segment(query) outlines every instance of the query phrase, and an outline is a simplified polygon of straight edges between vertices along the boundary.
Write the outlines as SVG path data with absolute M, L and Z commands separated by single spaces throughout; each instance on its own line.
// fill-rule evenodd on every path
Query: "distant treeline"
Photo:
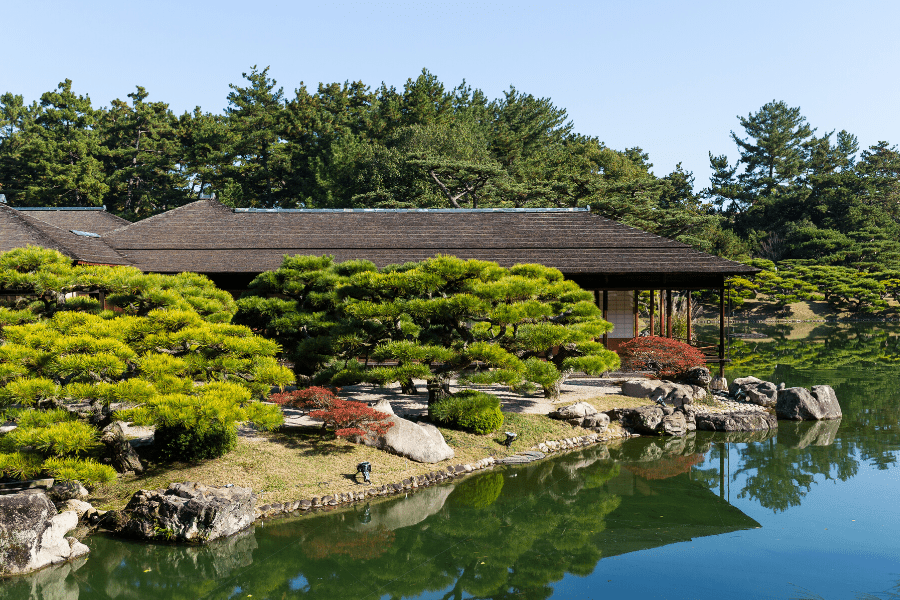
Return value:
M 106 107 L 94 108 L 88 96 L 74 93 L 69 79 L 30 104 L 14 93 L 0 95 L 0 191 L 12 206 L 103 206 L 133 221 L 210 195 L 235 207 L 332 208 L 371 207 L 581 207 L 719 255 L 742 260 L 761 257 L 789 267 L 798 264 L 831 265 L 866 271 L 900 267 L 900 152 L 885 141 L 860 152 L 857 139 L 846 131 L 818 133 L 796 109 L 775 100 L 739 121 L 743 135 L 731 133 L 741 155 L 732 166 L 725 157 L 709 153 L 713 174 L 708 188 L 695 194 L 693 174 L 678 167 L 670 174 L 658 177 L 642 148 L 610 149 L 598 138 L 577 134 L 563 107 L 512 88 L 493 101 L 464 82 L 450 89 L 426 70 L 399 89 L 356 82 L 320 84 L 314 93 L 302 84 L 288 96 L 264 70 L 253 68 L 239 84 L 232 84 L 223 115 L 196 110 L 177 116 L 164 101 L 152 101 L 142 86 Z

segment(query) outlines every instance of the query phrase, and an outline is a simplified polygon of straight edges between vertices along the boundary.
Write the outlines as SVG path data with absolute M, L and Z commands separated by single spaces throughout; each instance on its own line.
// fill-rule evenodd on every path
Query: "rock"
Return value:
M 423 423 L 415 423 L 397 416 L 393 411 L 388 400 L 383 399 L 372 408 L 391 415 L 384 421 L 394 423 L 383 436 L 374 436 L 370 434 L 355 439 L 354 441 L 390 452 L 417 462 L 433 464 L 454 457 L 454 450 L 449 447 L 438 429 L 432 425 Z
M 661 422 L 664 415 L 663 411 L 660 407 L 652 406 L 646 406 L 633 409 L 628 409 L 620 412 L 623 424 L 631 427 L 639 433 L 652 434 L 657 433 L 657 427 Z
M 75 512 L 67 511 L 57 514 L 55 506 L 47 495 L 40 491 L 28 491 L 21 493 L 0 496 L 0 575 L 14 575 L 27 573 L 49 565 L 63 562 L 87 554 L 90 549 L 72 537 L 64 536 L 78 525 L 78 517 Z
M 671 414 L 664 416 L 658 427 L 659 432 L 663 435 L 672 436 L 683 436 L 688 432 L 687 423 L 684 413 L 680 412 L 674 412 Z
M 586 402 L 580 402 L 575 404 L 557 409 L 557 410 L 548 414 L 552 418 L 562 420 L 567 420 L 575 418 L 579 418 L 582 419 L 587 416 L 597 414 L 598 410 Z
M 790 420 L 816 420 L 837 419 L 842 417 L 842 412 L 833 389 L 829 386 L 813 386 L 811 391 L 801 387 L 787 388 L 778 392 L 776 408 L 776 413 L 779 419 Z
M 764 382 L 756 377 L 748 376 L 750 377 L 738 378 L 734 379 L 728 388 L 729 394 L 733 396 L 737 396 L 739 391 L 744 390 L 745 387 L 751 387 Z
M 70 499 L 62 503 L 62 504 L 59 508 L 60 512 L 67 511 L 75 512 L 79 520 L 82 520 L 87 513 L 94 510 L 93 506 L 89 503 L 78 499 Z
M 47 494 L 55 504 L 60 504 L 72 499 L 83 500 L 89 497 L 89 492 L 80 482 L 74 480 L 72 481 L 58 483 L 47 490 Z
M 255 518 L 255 506 L 256 498 L 251 489 L 236 486 L 226 487 L 207 486 L 198 482 L 171 483 L 166 490 L 142 490 L 136 493 L 122 512 L 123 522 L 116 531 L 120 535 L 145 539 L 203 543 L 233 534 L 249 526 Z
M 610 418 L 606 413 L 597 413 L 586 416 L 583 420 L 581 424 L 582 427 L 598 430 L 601 432 L 606 430 L 610 423 Z
M 708 368 L 702 366 L 698 366 L 679 374 L 675 379 L 680 383 L 689 385 L 702 387 L 705 390 L 709 390 L 712 381 L 712 377 Z
M 107 447 L 107 452 L 111 459 L 113 468 L 117 471 L 121 473 L 129 471 L 139 474 L 143 472 L 143 467 L 137 454 L 133 447 L 126 439 L 120 422 L 113 422 L 102 430 L 101 442 Z
M 683 384 L 678 384 L 667 381 L 642 379 L 640 380 L 631 380 L 623 382 L 622 387 L 622 394 L 631 397 L 635 397 L 639 398 L 643 397 L 655 399 L 660 397 L 664 398 L 672 392 L 677 390 L 680 393 L 690 397 L 693 400 L 699 400 L 706 396 L 707 391 L 702 387 Z
M 729 388 L 727 380 L 725 377 L 716 377 L 711 383 L 709 388 L 713 391 L 727 391 Z
M 755 404 L 766 407 L 772 407 L 776 405 L 779 391 L 777 387 L 772 383 L 768 382 L 761 382 L 753 386 L 746 387 L 746 396 L 749 401 Z
M 735 413 L 697 413 L 696 418 L 696 426 L 698 430 L 726 432 L 741 431 L 760 431 L 778 428 L 775 417 L 763 411 L 756 410 L 751 412 Z

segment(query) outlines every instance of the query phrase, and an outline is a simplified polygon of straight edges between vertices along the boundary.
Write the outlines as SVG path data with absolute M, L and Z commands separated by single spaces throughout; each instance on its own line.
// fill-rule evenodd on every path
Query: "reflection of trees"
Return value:
M 790 340 L 790 327 L 782 326 L 753 327 L 770 337 L 770 341 L 733 340 L 732 351 L 733 362 L 727 374 L 729 378 L 750 375 L 793 386 L 831 385 L 835 390 L 844 414 L 833 444 L 812 445 L 805 449 L 794 447 L 802 444 L 783 421 L 780 425 L 778 448 L 787 447 L 788 451 L 779 456 L 762 448 L 747 448 L 743 452 L 749 462 L 744 465 L 744 473 L 756 469 L 761 470 L 748 481 L 748 497 L 767 498 L 765 505 L 778 511 L 799 502 L 816 475 L 843 480 L 856 474 L 859 460 L 883 470 L 896 464 L 900 445 L 900 389 L 896 381 L 897 366 L 900 362 L 900 326 L 892 324 L 841 326 L 829 324 L 815 327 L 806 338 Z M 774 490 L 785 487 L 777 471 L 780 467 L 784 477 L 795 476 L 799 490 L 792 494 L 786 488 L 781 495 Z M 789 467 L 786 462 L 796 460 L 798 466 Z

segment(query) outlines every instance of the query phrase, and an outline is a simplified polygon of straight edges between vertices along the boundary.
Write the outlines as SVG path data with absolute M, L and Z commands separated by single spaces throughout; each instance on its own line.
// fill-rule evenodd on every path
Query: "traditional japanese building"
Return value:
M 604 340 L 613 349 L 623 340 L 641 335 L 637 301 L 639 291 L 651 290 L 650 329 L 658 318 L 663 332 L 672 337 L 672 291 L 719 290 L 720 335 L 711 359 L 725 361 L 725 283 L 728 276 L 754 274 L 755 268 L 700 252 L 686 245 L 627 226 L 591 213 L 589 209 L 351 209 L 343 210 L 290 209 L 232 209 L 212 200 L 201 200 L 131 224 L 99 209 L 13 209 L 0 204 L 0 251 L 31 244 L 57 249 L 82 264 L 132 265 L 145 272 L 172 273 L 188 271 L 206 274 L 220 287 L 239 294 L 258 273 L 277 268 L 285 255 L 333 255 L 336 261 L 367 259 L 379 266 L 420 260 L 440 254 L 492 261 L 506 267 L 519 263 L 537 263 L 559 269 L 567 278 L 594 292 L 597 303 L 616 327 Z

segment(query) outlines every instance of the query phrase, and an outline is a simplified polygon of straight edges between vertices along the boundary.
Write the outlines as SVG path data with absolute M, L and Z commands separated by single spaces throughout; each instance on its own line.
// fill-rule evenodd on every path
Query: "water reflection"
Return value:
M 900 396 L 895 369 L 900 328 L 863 331 L 855 328 L 814 326 L 805 339 L 794 339 L 791 331 L 777 326 L 762 331 L 767 338 L 735 340 L 730 378 L 751 374 L 791 386 L 827 383 L 834 387 L 844 410 L 844 420 L 813 423 L 780 422 L 778 431 L 719 434 L 698 431 L 682 438 L 640 438 L 607 448 L 601 446 L 524 466 L 481 473 L 452 486 L 433 487 L 401 499 L 356 506 L 351 510 L 274 522 L 202 548 L 141 545 L 100 537 L 89 540 L 93 551 L 86 566 L 69 565 L 0 584 L 0 598 L 219 598 L 396 598 L 426 595 L 437 598 L 550 598 L 557 582 L 568 574 L 584 576 L 593 573 L 604 559 L 730 532 L 759 528 L 760 514 L 779 515 L 797 507 L 825 481 L 847 482 L 866 469 L 875 472 L 895 466 L 899 449 Z

